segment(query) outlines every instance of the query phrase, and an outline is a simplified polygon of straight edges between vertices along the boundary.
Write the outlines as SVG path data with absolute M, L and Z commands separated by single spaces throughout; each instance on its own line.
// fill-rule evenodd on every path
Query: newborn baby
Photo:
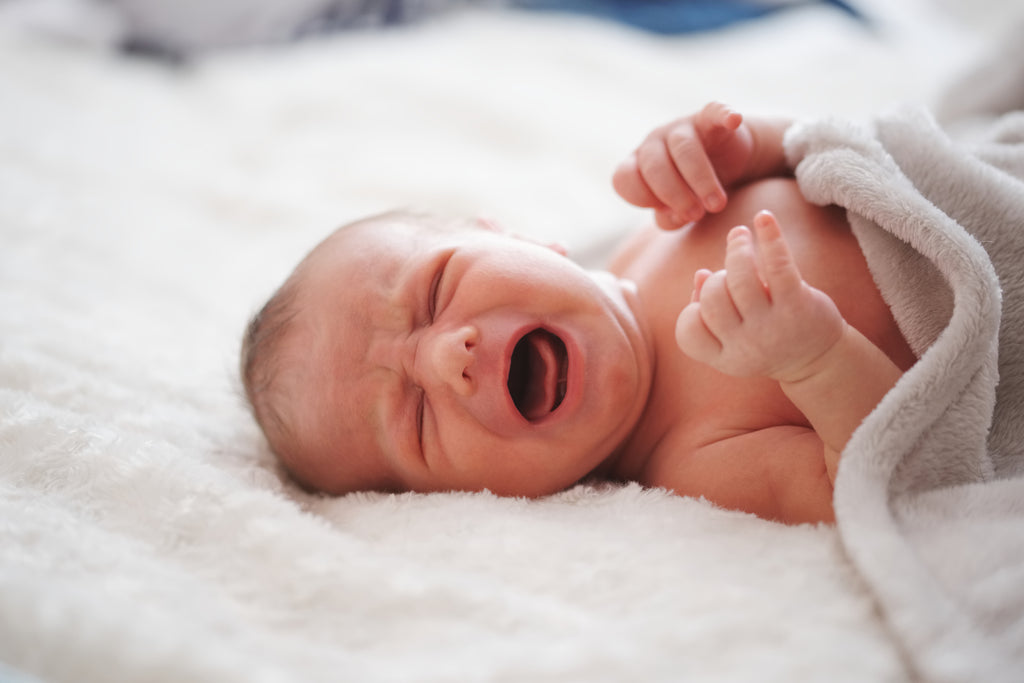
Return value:
M 629 202 L 654 209 L 657 226 L 634 234 L 613 256 L 606 272 L 585 271 L 558 248 L 509 235 L 488 221 L 452 221 L 406 213 L 383 214 L 338 229 L 309 254 L 250 324 L 242 349 L 242 374 L 248 398 L 272 448 L 294 479 L 307 488 L 337 494 L 358 490 L 429 491 L 488 489 L 499 495 L 539 496 L 557 492 L 588 476 L 638 482 L 787 523 L 832 521 L 832 484 L 841 452 L 851 434 L 915 359 L 876 288 L 841 210 L 807 204 L 784 164 L 782 122 L 748 120 L 718 103 L 654 131 L 615 172 L 614 187 Z

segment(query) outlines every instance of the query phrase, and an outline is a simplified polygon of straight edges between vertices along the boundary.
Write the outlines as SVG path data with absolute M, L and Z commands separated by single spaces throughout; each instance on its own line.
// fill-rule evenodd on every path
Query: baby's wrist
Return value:
M 744 180 L 787 175 L 791 172 L 784 151 L 783 141 L 786 130 L 792 125 L 792 120 L 779 118 L 775 119 L 764 118 L 751 123 L 750 128 L 752 144 L 751 161 Z
M 784 386 L 793 386 L 807 382 L 817 377 L 827 373 L 834 363 L 839 362 L 842 355 L 840 351 L 843 344 L 849 342 L 849 333 L 852 328 L 844 319 L 840 319 L 840 325 L 838 331 L 815 353 L 810 353 L 805 359 L 786 368 L 771 377 Z

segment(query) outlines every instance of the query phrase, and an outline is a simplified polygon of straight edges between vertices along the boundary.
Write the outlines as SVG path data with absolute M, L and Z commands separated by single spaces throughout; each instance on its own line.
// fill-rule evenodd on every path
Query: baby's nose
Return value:
M 424 384 L 440 383 L 448 386 L 458 395 L 467 396 L 473 393 L 476 385 L 474 380 L 473 367 L 475 360 L 474 349 L 479 339 L 479 332 L 474 326 L 464 326 L 452 330 L 438 331 L 422 341 L 426 346 L 418 359 L 417 373 Z

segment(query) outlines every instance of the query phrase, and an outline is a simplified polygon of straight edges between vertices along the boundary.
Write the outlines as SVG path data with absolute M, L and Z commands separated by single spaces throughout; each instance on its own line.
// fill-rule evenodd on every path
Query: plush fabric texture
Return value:
M 818 3 L 712 36 L 657 40 L 606 22 L 533 14 L 471 14 L 380 33 L 355 33 L 285 48 L 238 51 L 176 69 L 104 50 L 109 27 L 83 19 L 90 2 L 6 1 L 0 11 L 0 679 L 78 683 L 485 681 L 909 681 L 921 666 L 906 621 L 923 618 L 938 642 L 953 642 L 922 607 L 916 581 L 942 557 L 987 559 L 973 521 L 984 509 L 967 484 L 956 489 L 970 505 L 941 530 L 928 525 L 928 500 L 949 509 L 941 490 L 914 495 L 915 509 L 887 502 L 874 477 L 843 470 L 841 525 L 786 527 L 639 486 L 582 486 L 536 502 L 477 494 L 313 496 L 297 488 L 277 467 L 242 401 L 236 377 L 240 337 L 247 320 L 309 248 L 341 222 L 401 206 L 462 216 L 483 214 L 537 239 L 564 241 L 575 256 L 598 264 L 612 243 L 650 218 L 615 197 L 609 180 L 616 163 L 654 126 L 720 98 L 749 113 L 861 117 L 903 99 L 927 101 L 989 44 L 991 35 L 970 20 L 988 20 L 993 1 L 963 3 L 961 15 L 941 14 L 927 0 L 875 1 L 872 32 Z M 905 609 L 880 579 L 866 549 L 875 528 L 906 575 Z M 953 654 L 969 674 L 1000 666 L 999 649 L 981 631 Z M 998 572 L 969 590 L 999 607 L 1020 579 Z M 854 522 L 858 482 L 876 522 Z M 952 586 L 976 568 L 960 562 L 936 579 Z M 924 568 L 908 560 L 908 547 L 927 549 Z
M 905 110 L 877 119 L 870 128 L 829 121 L 791 128 L 786 142 L 802 191 L 810 201 L 844 206 L 876 279 L 909 342 L 921 357 L 859 428 L 843 453 L 834 495 L 838 526 L 845 548 L 877 596 L 915 671 L 926 681 L 1014 681 L 1024 669 L 1024 445 L 1024 318 L 1024 113 L 1013 113 L 991 123 L 988 138 L 965 145 L 952 140 L 923 110 Z

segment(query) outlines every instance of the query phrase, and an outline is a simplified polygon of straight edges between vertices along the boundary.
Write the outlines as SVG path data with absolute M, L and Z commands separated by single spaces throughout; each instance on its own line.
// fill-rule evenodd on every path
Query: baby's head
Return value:
M 509 235 L 479 221 L 452 221 L 406 213 L 390 213 L 349 224 L 327 237 L 302 262 L 249 325 L 242 348 L 242 379 L 255 415 L 272 448 L 292 476 L 305 487 L 334 494 L 360 490 L 423 491 L 488 489 L 500 495 L 539 496 L 562 490 L 592 472 L 607 468 L 641 415 L 651 382 L 651 350 L 635 314 L 635 296 L 627 283 L 606 273 L 586 272 L 558 250 Z

